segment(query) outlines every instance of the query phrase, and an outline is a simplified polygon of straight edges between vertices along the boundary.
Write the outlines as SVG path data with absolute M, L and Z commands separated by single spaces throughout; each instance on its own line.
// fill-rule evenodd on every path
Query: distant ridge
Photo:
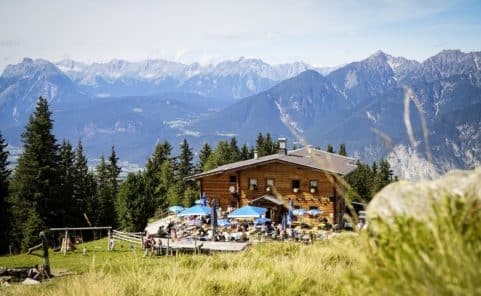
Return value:
M 205 66 L 195 63 L 189 65 L 161 60 L 148 60 L 140 62 L 113 60 L 107 63 L 82 64 L 68 59 L 55 63 L 40 59 L 24 59 L 21 63 L 8 66 L 0 77 L 0 126 L 9 143 L 19 146 L 21 132 L 40 95 L 47 97 L 54 112 L 56 134 L 59 139 L 66 137 L 73 141 L 83 139 L 89 156 L 97 157 L 115 143 L 122 158 L 142 164 L 150 153 L 156 141 L 166 139 L 175 144 L 185 137 L 196 149 L 206 141 L 214 144 L 221 139 L 236 135 L 240 143 L 253 141 L 258 132 L 270 132 L 274 137 L 287 136 L 291 143 L 304 139 L 309 143 L 323 147 L 328 143 L 335 145 L 346 143 L 349 154 L 369 162 L 387 156 L 394 163 L 418 162 L 417 168 L 441 172 L 451 168 L 471 168 L 481 163 L 481 52 L 464 53 L 458 50 L 445 50 L 421 62 L 393 56 L 379 50 L 363 60 L 350 63 L 326 72 L 301 62 L 281 65 L 270 65 L 258 59 L 243 58 Z M 416 95 L 422 110 L 417 110 L 411 101 L 409 112 L 415 143 L 411 143 L 406 132 L 404 97 L 404 88 L 410 88 Z M 424 164 L 427 155 L 419 115 L 423 115 L 428 127 L 429 151 L 433 156 L 435 169 Z

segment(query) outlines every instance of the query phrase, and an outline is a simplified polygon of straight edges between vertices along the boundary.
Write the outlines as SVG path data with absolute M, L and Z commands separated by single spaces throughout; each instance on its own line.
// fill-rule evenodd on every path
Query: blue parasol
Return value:
M 266 222 L 271 222 L 271 219 L 265 218 L 266 217 L 262 217 L 260 218 L 259 218 L 254 221 L 254 225 L 260 225 L 268 223 Z
M 190 208 L 189 207 L 176 215 L 181 217 L 184 216 L 205 216 L 211 214 L 211 208 L 199 205 L 197 205 Z
M 251 206 L 248 205 L 241 208 L 235 210 L 228 215 L 228 218 L 258 218 L 266 212 L 267 210 L 266 208 Z
M 181 206 L 172 206 L 168 208 L 169 211 L 177 214 L 178 213 L 184 210 L 185 208 Z
M 227 227 L 231 225 L 230 221 L 226 219 L 219 219 L 217 222 L 218 226 L 221 227 Z

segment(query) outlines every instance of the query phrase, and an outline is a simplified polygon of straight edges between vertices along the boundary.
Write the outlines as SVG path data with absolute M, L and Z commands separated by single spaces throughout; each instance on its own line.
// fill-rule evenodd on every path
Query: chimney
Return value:
M 258 151 L 256 150 L 254 150 L 254 159 L 258 159 Z
M 282 154 L 287 155 L 287 139 L 285 138 L 278 138 L 279 154 Z

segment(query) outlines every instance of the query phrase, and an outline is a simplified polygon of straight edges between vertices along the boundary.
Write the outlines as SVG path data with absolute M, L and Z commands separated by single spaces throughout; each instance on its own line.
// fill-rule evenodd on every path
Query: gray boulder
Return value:
M 379 219 L 389 222 L 396 216 L 409 216 L 419 220 L 427 221 L 433 210 L 433 205 L 448 194 L 452 196 L 465 196 L 463 195 L 475 196 L 481 200 L 481 167 L 474 170 L 465 171 L 457 170 L 449 172 L 437 179 L 430 181 L 423 181 L 415 182 L 401 181 L 388 185 L 375 196 L 367 208 L 367 213 L 368 221 Z

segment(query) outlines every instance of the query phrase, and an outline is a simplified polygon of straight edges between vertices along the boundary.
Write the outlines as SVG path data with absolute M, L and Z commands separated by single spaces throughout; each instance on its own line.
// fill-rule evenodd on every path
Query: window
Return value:
M 298 192 L 300 188 L 300 180 L 292 180 L 292 188 L 294 192 Z
M 317 192 L 318 190 L 318 181 L 316 180 L 310 180 L 309 183 L 310 192 L 313 193 Z
M 270 178 L 266 178 L 266 180 L 265 187 L 267 192 L 271 192 L 274 185 L 274 179 Z
M 249 190 L 257 190 L 257 179 L 253 178 L 249 178 Z
M 236 180 L 236 176 L 230 176 L 229 179 L 229 183 L 236 183 L 237 179 Z
M 309 210 L 318 210 L 318 207 L 316 206 L 309 206 Z

